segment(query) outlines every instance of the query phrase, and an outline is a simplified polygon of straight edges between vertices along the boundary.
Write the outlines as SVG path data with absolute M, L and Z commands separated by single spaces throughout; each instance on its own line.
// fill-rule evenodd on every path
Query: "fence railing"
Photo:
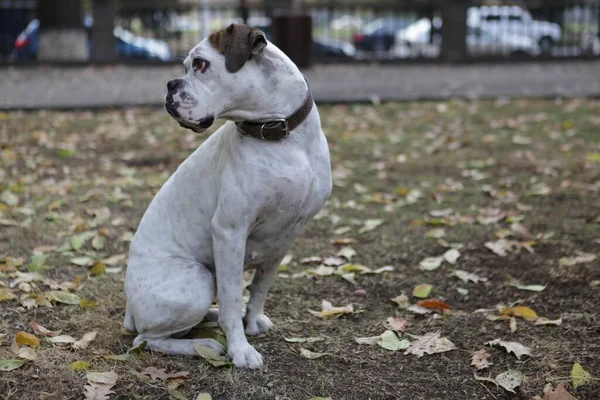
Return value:
M 464 7 L 456 22 L 456 13 L 449 12 L 451 0 L 379 2 L 368 1 L 334 0 L 312 1 L 306 0 L 299 3 L 300 8 L 312 16 L 313 60 L 347 62 L 369 60 L 403 61 L 416 60 L 453 61 L 446 55 L 456 50 L 467 60 L 533 58 L 545 59 L 562 58 L 600 57 L 600 0 L 562 1 L 461 1 Z M 240 8 L 233 2 L 223 4 L 213 1 L 205 8 L 200 1 L 186 3 L 186 7 L 152 8 L 151 0 L 145 8 L 120 8 L 115 18 L 116 53 L 121 61 L 141 60 L 155 62 L 177 62 L 208 32 L 222 28 L 233 22 L 242 22 Z M 0 0 L 0 19 L 1 25 L 0 58 L 1 62 L 36 61 L 39 29 L 35 25 L 35 0 Z M 259 27 L 271 36 L 271 20 L 262 3 L 251 2 L 247 11 L 248 24 Z M 81 26 L 89 31 L 94 21 L 88 12 Z M 458 36 L 450 24 L 467 27 Z

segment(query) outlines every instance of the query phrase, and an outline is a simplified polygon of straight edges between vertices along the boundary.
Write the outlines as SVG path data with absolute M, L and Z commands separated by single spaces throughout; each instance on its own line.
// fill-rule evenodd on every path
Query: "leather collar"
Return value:
M 290 132 L 301 124 L 308 116 L 312 110 L 314 102 L 309 87 L 308 92 L 304 103 L 290 115 L 285 118 L 266 121 L 241 121 L 236 123 L 239 133 L 243 136 L 250 136 L 266 140 L 277 141 L 289 136 Z

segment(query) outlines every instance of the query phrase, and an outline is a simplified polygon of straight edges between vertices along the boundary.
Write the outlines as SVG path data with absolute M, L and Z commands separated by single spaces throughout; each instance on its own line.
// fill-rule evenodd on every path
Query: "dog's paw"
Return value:
M 262 357 L 250 344 L 246 343 L 244 345 L 233 347 L 235 348 L 229 348 L 228 355 L 235 365 L 237 367 L 241 368 L 245 368 L 256 369 L 262 367 L 263 363 Z
M 248 335 L 256 335 L 263 334 L 267 332 L 273 327 L 273 324 L 267 316 L 263 314 L 253 317 L 249 316 L 246 320 L 246 324 L 245 333 Z

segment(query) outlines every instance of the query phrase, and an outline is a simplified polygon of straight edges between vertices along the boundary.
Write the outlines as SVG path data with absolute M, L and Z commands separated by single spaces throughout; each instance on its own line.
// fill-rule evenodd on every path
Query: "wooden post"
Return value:
M 467 30 L 467 11 L 471 2 L 467 0 L 456 0 L 454 1 L 445 1 L 442 5 L 441 9 L 442 13 L 442 35 L 441 56 L 444 61 L 452 63 L 463 61 L 468 57 L 466 44 Z
M 116 11 L 116 0 L 93 0 L 93 11 L 94 23 L 92 29 L 92 53 L 91 57 L 94 62 L 112 62 L 117 60 L 116 45 L 116 41 L 113 33 L 114 27 L 114 22 Z
M 89 58 L 88 37 L 83 25 L 83 14 L 81 4 L 81 0 L 46 0 L 38 2 L 38 14 L 40 22 L 40 29 L 38 59 L 42 60 L 57 61 L 84 61 Z

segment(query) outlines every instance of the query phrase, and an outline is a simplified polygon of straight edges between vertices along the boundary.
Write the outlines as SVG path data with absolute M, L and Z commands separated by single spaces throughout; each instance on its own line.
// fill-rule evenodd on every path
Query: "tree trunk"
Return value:
M 116 10 L 116 0 L 93 0 L 93 9 L 94 23 L 92 29 L 92 61 L 109 62 L 117 60 L 116 45 L 116 41 L 113 33 L 114 27 L 114 21 Z
M 442 36 L 441 55 L 442 59 L 448 62 L 459 62 L 467 58 L 467 49 L 466 45 L 467 29 L 467 12 L 470 2 L 466 0 L 458 0 L 454 1 L 447 1 L 442 4 Z
M 81 0 L 46 0 L 38 2 L 38 12 L 40 23 L 39 44 L 38 59 L 49 61 L 86 61 L 89 57 L 88 36 L 82 24 L 82 13 Z

